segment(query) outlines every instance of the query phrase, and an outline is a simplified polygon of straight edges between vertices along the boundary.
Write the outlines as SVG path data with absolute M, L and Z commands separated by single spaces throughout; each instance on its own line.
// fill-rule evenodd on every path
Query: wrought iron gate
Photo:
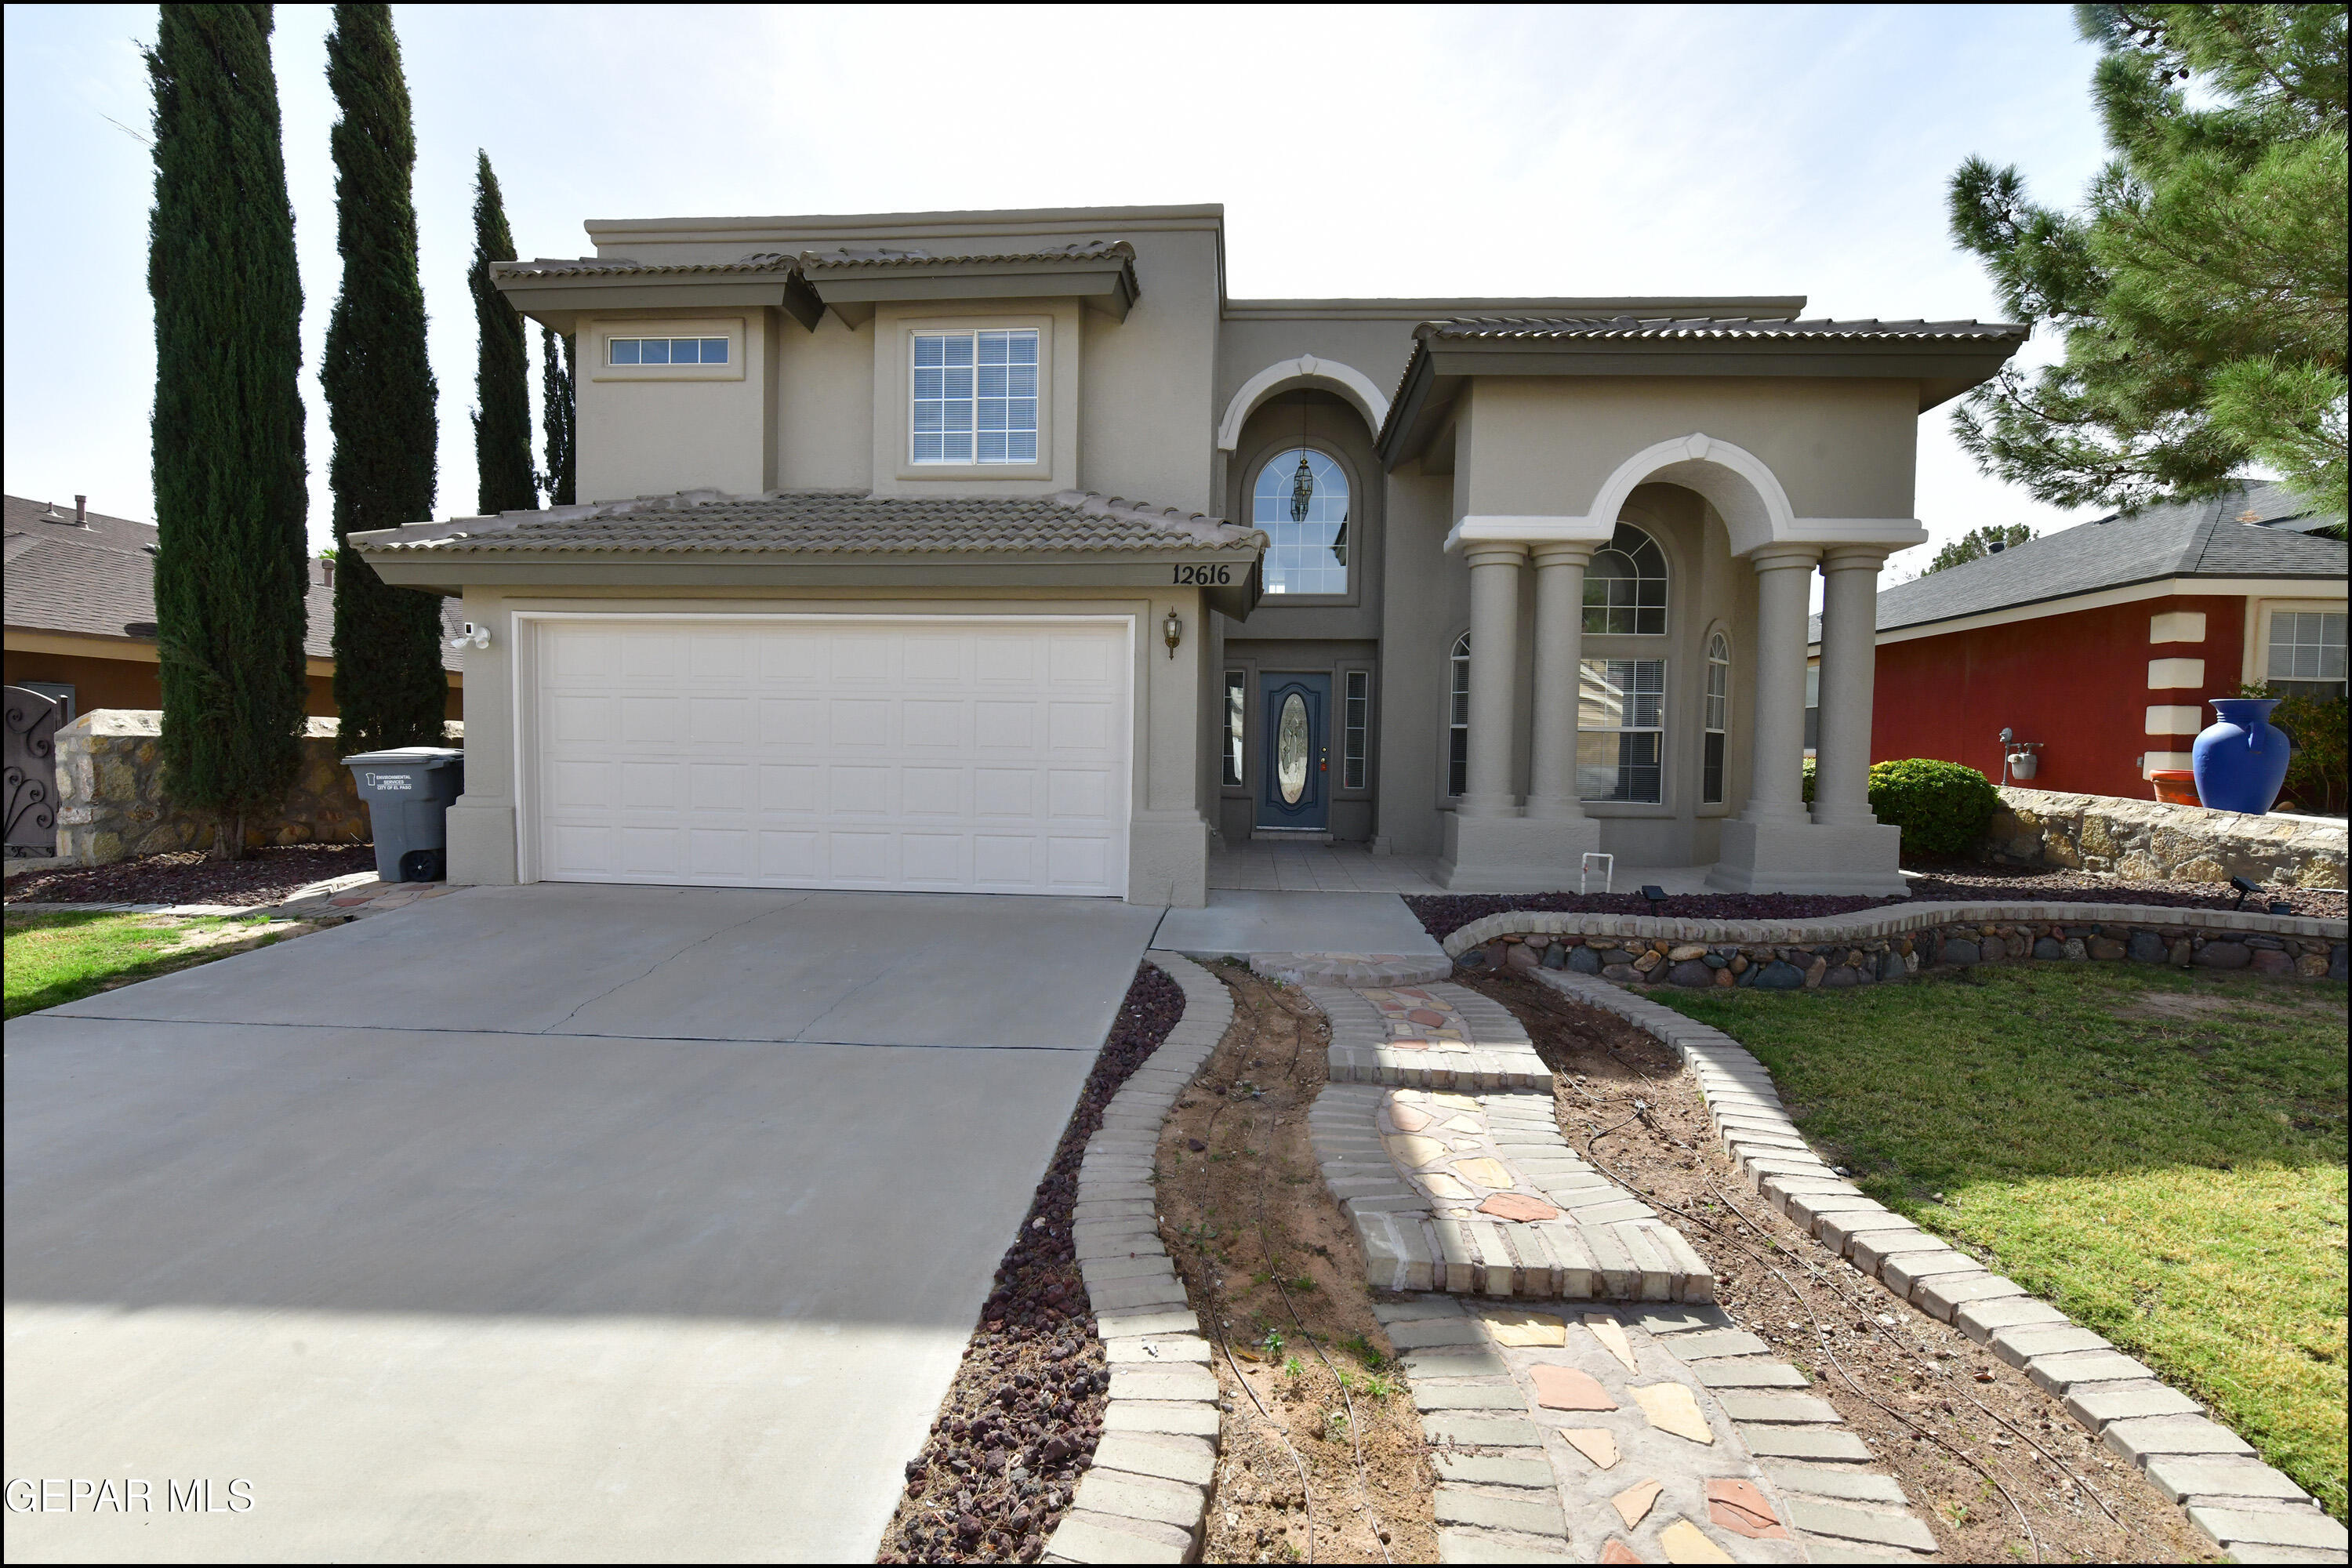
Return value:
M 64 711 L 61 705 L 40 694 L 11 685 L 5 688 L 5 784 L 6 854 L 13 856 L 54 854 L 58 796 L 55 738 Z

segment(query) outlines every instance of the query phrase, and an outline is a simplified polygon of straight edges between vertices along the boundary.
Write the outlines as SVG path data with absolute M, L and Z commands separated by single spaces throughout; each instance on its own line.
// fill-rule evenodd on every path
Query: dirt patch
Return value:
M 2215 1561 L 2215 1552 L 2133 1467 L 2114 1457 L 2021 1371 L 1898 1299 L 1781 1216 L 1734 1170 L 1713 1140 L 1703 1100 L 1672 1049 L 1622 1020 L 1517 977 L 1461 975 L 1465 983 L 1506 1005 L 1523 1022 L 1555 1078 L 1559 1121 L 1570 1146 L 1664 1212 L 1714 1269 L 1724 1310 L 1817 1380 L 1815 1388 L 1900 1481 L 1948 1560 L 1963 1562 L 2105 1561 Z
M 1224 963 L 1214 970 L 1234 994 L 1235 1022 L 1172 1112 L 1160 1144 L 1158 1205 L 1163 1236 L 1209 1338 L 1223 1394 L 1222 1450 L 1202 1560 L 1210 1562 L 1435 1562 L 1432 1471 L 1409 1391 L 1375 1317 L 1353 1231 L 1322 1182 L 1308 1136 L 1307 1112 L 1327 1079 L 1328 1025 L 1300 994 Z
M 2171 1020 L 2192 1019 L 2221 1014 L 2233 1014 L 2250 1011 L 2281 1016 L 2294 1016 L 2295 1009 L 2242 996 L 2150 990 L 2127 1004 L 2113 1008 L 2113 1016 L 2119 1018 Z
M 1077 1267 L 1070 1232 L 1079 1164 L 1112 1095 L 1167 1037 L 1184 1011 L 1182 990 L 1156 966 L 1140 966 L 1044 1177 L 996 1273 L 994 1286 L 922 1452 L 907 1465 L 907 1486 L 877 1553 L 878 1562 L 1036 1562 L 1096 1449 L 1108 1386 L 1108 1365 Z
M 326 879 L 376 869 L 373 845 L 307 845 L 257 849 L 237 861 L 210 861 L 202 851 L 181 852 L 97 867 L 67 867 L 27 872 L 7 879 L 5 897 L 9 905 L 67 902 L 184 904 L 260 906 L 280 902 L 305 886 Z

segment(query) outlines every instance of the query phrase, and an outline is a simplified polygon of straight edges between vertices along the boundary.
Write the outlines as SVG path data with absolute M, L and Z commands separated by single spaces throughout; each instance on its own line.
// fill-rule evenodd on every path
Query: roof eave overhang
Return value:
M 811 280 L 816 296 L 853 329 L 869 322 L 881 304 L 939 301 L 1076 299 L 1088 309 L 1122 322 L 1140 294 L 1131 260 L 1117 256 L 1079 260 L 979 261 L 921 270 L 885 265 L 824 268 Z
M 543 277 L 523 274 L 496 276 L 493 281 L 520 314 L 569 336 L 581 315 L 628 310 L 780 310 L 807 330 L 814 331 L 824 310 L 824 304 L 797 272 L 776 272 L 740 277 L 680 276 L 665 278 L 639 275 L 600 279 L 593 275 Z
M 1873 343 L 1864 339 L 1803 343 L 1785 342 L 1606 342 L 1585 343 L 1419 340 L 1379 444 L 1382 459 L 1391 468 L 1423 450 L 1450 411 L 1462 381 L 1475 376 L 1787 378 L 1902 380 L 1916 384 L 1922 413 L 1991 378 L 2025 341 L 2021 336 L 2006 338 Z
M 1055 552 L 786 552 L 741 551 L 360 550 L 361 555 L 385 583 L 457 595 L 469 586 L 709 588 L 868 587 L 899 593 L 947 588 L 1005 591 L 1024 588 L 1157 588 L 1198 585 L 1211 606 L 1236 619 L 1245 618 L 1260 599 L 1259 552 L 1255 546 L 1202 544 L 1147 551 Z M 1180 568 L 1230 568 L 1226 583 L 1179 583 Z

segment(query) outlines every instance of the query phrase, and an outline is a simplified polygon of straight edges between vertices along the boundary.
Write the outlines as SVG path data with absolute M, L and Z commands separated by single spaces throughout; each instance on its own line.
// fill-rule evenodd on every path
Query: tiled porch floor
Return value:
M 1250 841 L 1212 851 L 1208 858 L 1208 887 L 1213 889 L 1430 894 L 1448 891 L 1435 881 L 1438 858 L 1426 856 L 1372 856 L 1362 844 L 1348 843 L 1317 846 Z M 1614 890 L 1631 893 L 1646 882 L 1673 894 L 1705 893 L 1708 866 L 1636 867 L 1621 860 L 1615 868 Z M 1562 880 L 1559 890 L 1575 891 L 1576 879 L 1572 870 Z M 1596 893 L 1602 888 L 1597 872 L 1591 885 Z
M 1249 841 L 1212 851 L 1208 858 L 1208 886 L 1213 889 L 1349 892 L 1434 893 L 1444 891 L 1433 879 L 1438 862 L 1436 857 L 1372 856 L 1362 844 L 1304 845 Z

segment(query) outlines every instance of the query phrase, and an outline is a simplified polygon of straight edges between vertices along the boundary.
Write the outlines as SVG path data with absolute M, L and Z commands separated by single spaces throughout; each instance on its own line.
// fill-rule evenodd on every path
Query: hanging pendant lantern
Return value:
M 1314 492 L 1314 479 L 1307 457 L 1302 453 L 1293 477 L 1290 504 L 1291 518 L 1294 523 L 1302 523 L 1306 521 Z

